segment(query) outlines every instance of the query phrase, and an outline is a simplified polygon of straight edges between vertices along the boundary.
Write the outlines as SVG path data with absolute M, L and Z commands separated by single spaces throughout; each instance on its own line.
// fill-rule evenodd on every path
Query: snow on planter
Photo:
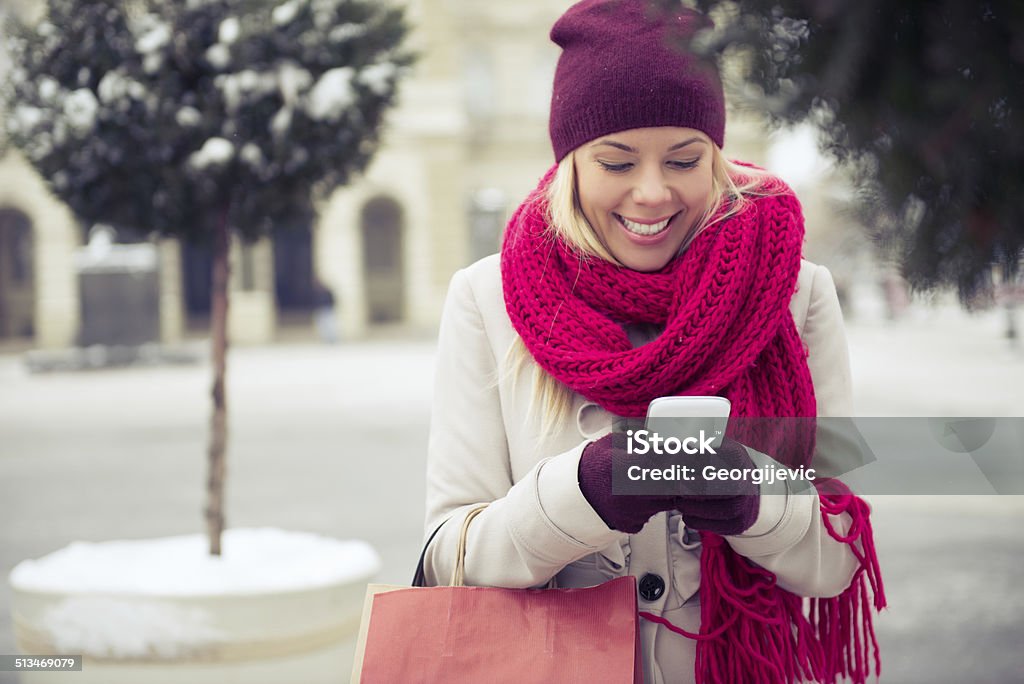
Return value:
M 269 529 L 230 529 L 224 532 L 222 557 L 209 556 L 206 537 L 198 535 L 128 541 L 76 542 L 40 559 L 23 561 L 10 573 L 10 583 L 15 592 L 15 623 L 20 641 L 66 653 L 80 653 L 102 658 L 127 659 L 140 658 L 164 660 L 249 651 L 255 655 L 268 648 L 303 649 L 302 644 L 322 643 L 347 631 L 352 620 L 358 620 L 365 583 L 380 568 L 379 556 L 363 541 L 341 541 L 313 534 Z

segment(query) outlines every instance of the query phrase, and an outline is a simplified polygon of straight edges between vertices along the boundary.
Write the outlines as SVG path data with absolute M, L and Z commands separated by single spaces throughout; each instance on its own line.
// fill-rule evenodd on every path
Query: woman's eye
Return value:
M 628 170 L 633 167 L 631 163 L 614 163 L 597 160 L 599 165 L 606 171 L 615 172 L 623 172 Z
M 696 159 L 688 161 L 679 160 L 675 160 L 668 162 L 671 167 L 677 169 L 689 169 L 693 168 L 697 166 L 700 160 Z

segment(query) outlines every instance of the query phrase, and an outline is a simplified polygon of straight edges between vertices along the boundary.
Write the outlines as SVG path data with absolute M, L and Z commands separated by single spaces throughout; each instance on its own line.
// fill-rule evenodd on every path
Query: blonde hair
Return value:
M 711 142 L 712 186 L 710 201 L 696 222 L 694 228 L 680 247 L 680 253 L 704 230 L 743 211 L 754 197 L 776 194 L 779 190 L 770 182 L 773 177 L 763 170 L 738 165 L 726 159 L 717 145 Z M 585 217 L 579 202 L 574 150 L 562 159 L 547 190 L 547 220 L 552 233 L 575 250 L 581 260 L 597 258 L 617 264 L 618 260 L 609 252 Z M 536 365 L 532 385 L 532 391 L 528 414 L 533 416 L 540 412 L 542 436 L 548 436 L 554 432 L 555 427 L 570 417 L 573 399 L 573 391 Z M 517 336 L 506 354 L 502 365 L 504 375 L 511 378 L 513 385 L 531 357 L 521 338 Z

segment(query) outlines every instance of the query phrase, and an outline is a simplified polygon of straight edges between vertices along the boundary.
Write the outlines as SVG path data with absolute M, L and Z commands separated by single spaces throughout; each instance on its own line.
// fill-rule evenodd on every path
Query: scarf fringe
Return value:
M 869 505 L 848 491 L 836 493 L 819 492 L 823 524 L 831 537 L 848 545 L 860 564 L 848 588 L 836 597 L 806 599 L 777 587 L 775 576 L 736 554 L 720 536 L 704 533 L 701 560 L 701 634 L 675 630 L 697 640 L 695 675 L 698 684 L 732 681 L 754 684 L 788 684 L 805 681 L 833 684 L 846 678 L 855 684 L 865 684 L 871 675 L 872 663 L 876 678 L 881 672 L 879 649 L 873 626 L 871 607 L 878 611 L 887 606 L 869 519 Z M 836 531 L 830 518 L 846 513 L 852 522 L 846 535 Z

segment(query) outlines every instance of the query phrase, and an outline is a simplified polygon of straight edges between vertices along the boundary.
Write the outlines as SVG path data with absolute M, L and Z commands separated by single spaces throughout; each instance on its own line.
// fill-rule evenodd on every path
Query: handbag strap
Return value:
M 434 529 L 425 543 L 421 552 L 411 586 L 416 587 L 422 587 L 426 586 L 425 572 L 425 556 L 428 548 L 442 527 L 450 520 L 448 518 Z M 471 510 L 467 515 L 461 530 L 456 569 L 458 570 L 460 566 L 464 567 L 465 540 L 468 533 L 468 526 L 470 521 L 481 511 L 486 508 L 487 504 L 482 504 Z M 464 576 L 464 568 L 461 576 Z M 454 575 L 452 581 L 454 584 Z
M 466 547 L 468 535 L 469 525 L 474 518 L 486 508 L 488 504 L 482 504 L 470 510 L 467 514 L 463 522 L 460 533 L 456 554 L 456 562 L 450 582 L 450 586 L 464 586 L 464 571 Z

